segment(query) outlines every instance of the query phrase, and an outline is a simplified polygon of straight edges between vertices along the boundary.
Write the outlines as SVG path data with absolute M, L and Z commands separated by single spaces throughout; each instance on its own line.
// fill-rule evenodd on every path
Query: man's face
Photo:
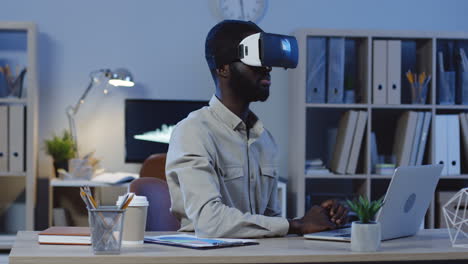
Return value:
M 257 67 L 249 66 L 241 62 L 234 62 L 229 65 L 231 74 L 230 82 L 230 86 L 234 91 L 238 95 L 242 98 L 249 102 L 260 101 L 266 101 L 269 96 L 269 88 L 271 83 L 270 78 L 270 74 L 271 68 L 267 67 Z

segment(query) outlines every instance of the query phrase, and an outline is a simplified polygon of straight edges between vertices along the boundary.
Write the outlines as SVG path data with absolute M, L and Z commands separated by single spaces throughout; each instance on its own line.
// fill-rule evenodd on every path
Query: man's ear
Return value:
M 218 77 L 223 78 L 229 78 L 227 77 L 231 74 L 230 73 L 229 65 L 224 65 L 220 67 L 221 68 L 216 69 L 216 73 Z

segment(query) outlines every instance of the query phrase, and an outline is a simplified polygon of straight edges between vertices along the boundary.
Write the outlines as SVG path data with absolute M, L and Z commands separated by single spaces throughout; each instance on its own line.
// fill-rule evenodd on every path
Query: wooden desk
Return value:
M 37 244 L 37 232 L 31 231 L 25 231 L 19 232 L 8 261 L 12 264 L 21 263 L 98 263 L 102 264 L 135 263 L 267 263 L 320 263 L 341 262 L 412 261 L 409 263 L 418 263 L 431 260 L 444 260 L 439 263 L 450 263 L 446 260 L 460 260 L 453 263 L 468 263 L 468 248 L 452 248 L 446 230 L 422 230 L 418 236 L 382 242 L 381 251 L 373 253 L 362 253 L 350 252 L 350 244 L 343 242 L 325 242 L 309 240 L 297 236 L 280 238 L 260 239 L 260 245 L 204 250 L 199 250 L 153 244 L 147 244 L 130 247 L 122 247 L 121 255 L 93 255 L 92 251 L 90 246 L 41 245 Z M 151 235 L 166 234 L 169 232 L 151 232 Z

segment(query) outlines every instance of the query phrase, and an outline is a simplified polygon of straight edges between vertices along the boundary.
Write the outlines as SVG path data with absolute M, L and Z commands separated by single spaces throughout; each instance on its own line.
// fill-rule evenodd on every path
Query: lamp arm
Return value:
M 74 118 L 78 111 L 81 105 L 84 101 L 89 92 L 92 88 L 95 82 L 94 77 L 94 73 L 96 72 L 94 72 L 90 74 L 90 81 L 87 88 L 86 89 L 77 102 L 74 106 L 71 105 L 66 108 L 66 112 L 68 119 L 69 123 L 69 127 L 72 138 L 75 144 L 75 149 L 77 157 L 79 157 L 78 146 L 76 127 Z

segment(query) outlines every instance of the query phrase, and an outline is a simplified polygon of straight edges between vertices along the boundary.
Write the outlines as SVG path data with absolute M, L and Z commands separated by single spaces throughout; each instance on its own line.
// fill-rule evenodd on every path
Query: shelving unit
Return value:
M 26 67 L 27 71 L 23 83 L 23 92 L 21 97 L 0 97 L 0 106 L 7 106 L 8 112 L 11 106 L 24 106 L 24 131 L 14 131 L 16 137 L 20 136 L 24 145 L 23 156 L 21 169 L 12 169 L 8 166 L 0 171 L 0 184 L 1 188 L 0 199 L 0 249 L 8 249 L 12 247 L 17 230 L 34 230 L 34 214 L 36 199 L 37 149 L 38 106 L 37 101 L 38 82 L 37 67 L 37 28 L 35 24 L 30 22 L 0 22 L 0 66 L 7 64 L 14 67 L 16 65 Z M 2 151 L 11 156 L 11 133 L 4 129 L 1 132 L 8 132 L 8 149 Z M 0 124 L 4 128 L 10 124 Z M 6 222 L 15 224 L 10 225 Z
M 299 63 L 297 68 L 290 71 L 289 126 L 289 160 L 288 199 L 289 217 L 302 216 L 307 208 L 328 198 L 336 198 L 349 199 L 360 193 L 374 200 L 384 194 L 392 176 L 387 175 L 378 175 L 373 172 L 372 159 L 371 134 L 375 132 L 380 154 L 391 155 L 398 118 L 407 110 L 431 112 L 431 121 L 424 155 L 423 164 L 434 164 L 435 156 L 433 149 L 436 138 L 434 122 L 436 114 L 454 114 L 468 111 L 468 105 L 437 105 L 437 92 L 436 55 L 441 45 L 449 40 L 459 42 L 462 47 L 468 46 L 468 34 L 464 33 L 385 31 L 317 29 L 303 29 L 295 32 L 299 47 Z M 354 103 L 328 103 L 324 102 L 316 103 L 308 102 L 307 82 L 308 74 L 308 53 L 315 50 L 308 50 L 308 38 L 333 38 L 339 37 L 355 41 L 356 63 L 357 72 L 350 72 L 356 76 L 351 89 L 354 90 L 355 99 Z M 327 165 L 332 156 L 329 142 L 336 143 L 336 134 L 329 132 L 338 127 L 340 118 L 347 110 L 367 111 L 367 119 L 356 171 L 353 175 L 343 174 L 307 175 L 305 171 L 307 160 L 320 159 Z M 401 53 L 401 100 L 399 104 L 374 104 L 373 95 L 373 45 L 374 40 L 400 40 L 402 45 L 410 45 L 414 50 L 413 54 Z M 408 69 L 410 62 L 413 71 L 424 72 L 432 76 L 425 104 L 411 104 L 411 96 L 405 74 Z M 461 175 L 441 176 L 437 190 L 458 190 L 468 185 L 468 166 L 462 166 Z M 426 216 L 426 227 L 434 227 L 435 204 L 434 199 Z M 345 91 L 348 89 L 345 76 Z

